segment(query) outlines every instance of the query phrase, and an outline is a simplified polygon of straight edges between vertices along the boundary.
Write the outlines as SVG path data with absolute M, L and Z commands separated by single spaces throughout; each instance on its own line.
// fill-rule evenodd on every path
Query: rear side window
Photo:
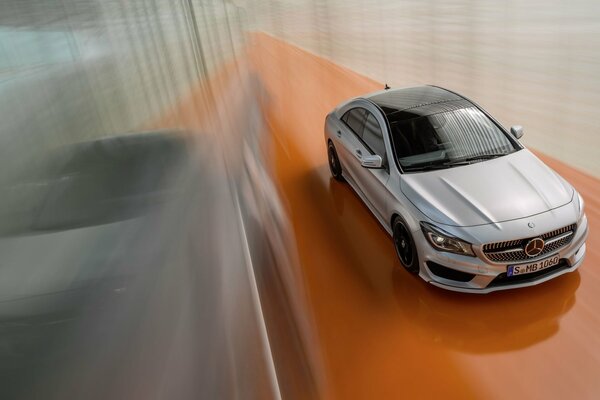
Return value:
M 345 113 L 342 119 L 359 137 L 362 137 L 363 130 L 365 122 L 365 118 L 368 111 L 362 108 L 354 108 Z

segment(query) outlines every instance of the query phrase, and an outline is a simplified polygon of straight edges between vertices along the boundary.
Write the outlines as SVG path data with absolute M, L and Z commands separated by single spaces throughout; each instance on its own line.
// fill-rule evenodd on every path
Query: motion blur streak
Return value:
M 264 159 L 264 90 L 261 83 L 236 56 L 244 44 L 240 9 L 230 3 L 187 1 L 10 1 L 0 4 L 0 44 L 2 116 L 0 228 L 0 398 L 118 398 L 137 399 L 160 398 L 317 398 L 319 389 L 319 355 L 304 297 L 293 236 Z
M 600 87 L 599 5 L 590 0 L 511 2 L 476 1 L 242 0 L 2 0 L 0 8 L 0 398 L 87 399 L 234 399 L 543 398 L 598 398 L 600 391 L 600 320 L 598 316 L 600 239 L 594 228 L 600 218 L 598 135 Z M 330 180 L 323 140 L 323 117 L 341 100 L 383 87 L 383 80 L 392 85 L 438 84 L 470 95 L 507 124 L 523 123 L 527 141 L 584 196 L 590 227 L 587 261 L 579 271 L 536 287 L 476 297 L 434 289 L 400 269 L 391 241 L 349 187 Z

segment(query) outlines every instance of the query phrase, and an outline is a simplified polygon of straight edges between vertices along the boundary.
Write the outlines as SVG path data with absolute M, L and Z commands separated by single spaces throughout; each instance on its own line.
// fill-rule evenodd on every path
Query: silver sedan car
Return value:
M 344 102 L 327 115 L 324 129 L 331 174 L 335 179 L 348 182 L 393 239 L 397 254 L 403 267 L 434 285 L 456 291 L 482 293 L 537 284 L 578 269 L 584 259 L 588 226 L 583 199 L 572 186 L 518 142 L 524 133 L 520 126 L 513 126 L 509 133 L 494 118 L 472 101 L 454 92 L 433 86 L 401 89 L 388 89 Z

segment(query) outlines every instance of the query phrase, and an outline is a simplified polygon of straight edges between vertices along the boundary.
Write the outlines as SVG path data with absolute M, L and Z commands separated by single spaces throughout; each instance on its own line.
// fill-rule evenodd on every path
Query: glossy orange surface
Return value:
M 436 398 L 600 398 L 600 237 L 595 229 L 600 216 L 600 182 L 555 160 L 541 157 L 578 188 L 585 199 L 590 228 L 586 260 L 579 271 L 534 287 L 483 295 L 468 295 L 449 292 L 433 287 L 402 270 L 396 258 L 391 240 L 350 188 L 330 179 L 323 136 L 324 117 L 336 104 L 349 97 L 380 89 L 383 85 L 264 34 L 254 36 L 250 55 L 256 70 L 266 84 L 270 98 L 269 120 L 276 180 L 285 199 L 294 227 L 300 259 L 323 357 L 326 398 L 347 399 Z

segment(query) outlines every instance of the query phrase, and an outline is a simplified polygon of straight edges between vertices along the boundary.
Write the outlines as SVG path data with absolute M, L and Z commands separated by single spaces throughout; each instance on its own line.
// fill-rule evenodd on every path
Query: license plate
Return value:
M 507 273 L 507 277 L 532 273 L 543 270 L 549 268 L 558 264 L 560 260 L 558 254 L 552 256 L 542 260 L 536 262 L 525 264 L 516 265 L 508 266 Z

